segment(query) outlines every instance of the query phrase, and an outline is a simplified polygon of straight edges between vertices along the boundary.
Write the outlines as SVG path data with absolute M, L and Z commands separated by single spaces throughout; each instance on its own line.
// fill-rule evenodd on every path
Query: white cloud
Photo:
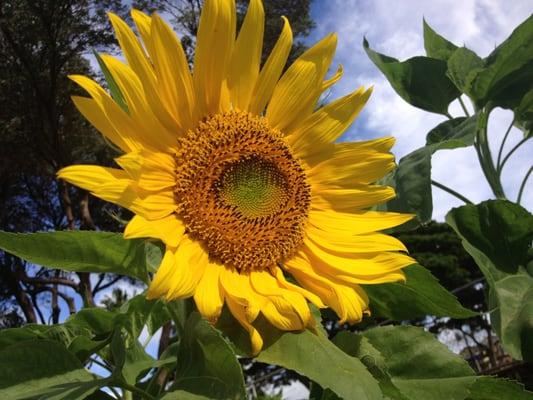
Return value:
M 363 36 L 367 37 L 373 49 L 402 60 L 417 55 L 424 55 L 422 24 L 423 17 L 438 32 L 459 46 L 464 44 L 484 57 L 499 43 L 509 36 L 513 29 L 533 11 L 533 3 L 524 1 L 508 2 L 501 0 L 441 0 L 429 2 L 421 0 L 407 0 L 397 4 L 386 0 L 370 2 L 334 0 L 328 2 L 316 1 L 312 15 L 318 25 L 309 42 L 315 41 L 327 33 L 334 31 L 339 34 L 339 45 L 334 63 L 344 64 L 345 77 L 333 89 L 331 99 L 343 95 L 361 85 L 374 85 L 373 96 L 357 122 L 350 129 L 343 139 L 350 140 L 392 135 L 396 137 L 397 141 L 394 151 L 398 158 L 423 145 L 428 131 L 438 123 L 444 121 L 444 117 L 422 111 L 409 105 L 396 94 L 382 75 L 367 57 L 362 47 Z M 482 173 L 474 149 L 437 152 L 433 160 L 433 175 L 435 179 L 455 189 L 475 202 L 491 198 L 491 192 Z M 515 153 L 503 173 L 504 188 L 511 199 L 515 199 L 521 181 L 531 163 L 532 143 Z M 496 110 L 490 118 L 489 133 L 494 156 L 498 155 L 496 146 L 500 142 L 512 116 L 508 111 Z M 434 189 L 434 218 L 442 221 L 449 208 L 462 204 L 457 199 L 438 189 Z M 524 193 L 524 203 L 527 208 L 533 208 L 533 178 Z M 520 132 L 513 128 L 506 148 L 510 149 L 519 139 Z M 450 113 L 456 117 L 464 114 L 458 104 L 451 104 Z

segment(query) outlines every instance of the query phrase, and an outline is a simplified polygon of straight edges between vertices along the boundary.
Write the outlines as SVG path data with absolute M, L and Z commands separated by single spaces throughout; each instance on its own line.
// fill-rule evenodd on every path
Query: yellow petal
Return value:
M 130 115 L 134 121 L 139 135 L 142 135 L 143 142 L 154 148 L 164 151 L 176 145 L 176 137 L 171 134 L 160 122 L 158 118 L 154 115 L 145 95 L 144 89 L 141 81 L 131 68 L 113 57 L 103 54 L 101 57 L 117 83 L 127 103 Z
M 261 115 L 266 105 L 270 99 L 284 68 L 292 46 L 293 35 L 288 19 L 282 16 L 284 24 L 282 31 L 272 51 L 266 61 L 258 77 L 250 104 L 249 111 L 254 114 Z
M 146 295 L 147 299 L 157 299 L 166 295 L 169 291 L 172 283 L 172 279 L 176 269 L 175 266 L 175 257 L 174 255 L 175 249 L 167 248 L 160 265 L 153 279 L 148 288 Z
M 140 238 L 156 238 L 161 240 L 166 244 L 172 247 L 177 247 L 185 231 L 185 227 L 183 223 L 176 215 L 172 214 L 159 220 L 155 220 L 151 221 L 146 219 L 139 215 L 135 215 L 127 225 L 124 232 L 124 237 L 127 239 Z
M 154 71 L 133 31 L 128 26 L 125 22 L 113 13 L 108 13 L 109 18 L 114 29 L 120 46 L 130 67 L 138 77 L 145 91 L 148 102 L 152 105 L 152 109 L 157 117 L 166 128 L 172 131 L 176 128 L 176 123 L 168 113 L 156 89 L 156 79 Z
M 299 157 L 305 159 L 317 152 L 320 148 L 320 144 L 332 143 L 341 136 L 352 123 L 363 107 L 366 103 L 373 89 L 364 90 L 362 87 L 356 91 L 333 102 L 319 109 L 304 120 L 287 139 L 295 154 Z
M 395 192 L 393 188 L 387 186 L 373 185 L 362 185 L 352 184 L 350 188 L 326 188 L 313 191 L 311 202 L 311 208 L 320 210 L 326 209 L 332 209 L 343 212 L 355 212 L 390 200 L 395 197 Z
M 234 0 L 206 0 L 202 10 L 197 37 L 197 44 L 195 53 L 193 78 L 198 106 L 198 119 L 228 110 L 231 105 L 220 102 L 225 98 L 222 94 L 223 83 L 226 78 L 235 39 L 236 22 L 235 4 Z
M 320 308 L 324 308 L 326 307 L 318 296 L 311 292 L 297 285 L 295 285 L 287 281 L 284 276 L 282 270 L 278 267 L 276 267 L 275 270 L 276 277 L 280 285 L 288 289 L 293 290 L 301 294 L 310 301 L 316 306 Z
M 302 329 L 309 324 L 311 317 L 309 308 L 304 296 L 296 291 L 288 290 L 279 285 L 278 280 L 267 271 L 253 271 L 249 274 L 252 289 L 269 300 L 261 310 L 261 311 L 271 323 L 280 329 L 285 330 L 297 330 Z
M 188 63 L 180 41 L 170 27 L 158 16 L 154 15 L 152 19 L 152 34 L 153 50 L 152 54 L 157 80 L 157 85 L 164 102 L 168 107 L 168 111 L 179 124 L 183 131 L 194 128 L 193 123 L 193 115 L 195 99 L 193 82 Z
M 174 255 L 175 259 L 175 271 L 173 276 L 169 277 L 170 283 L 169 289 L 165 297 L 168 301 L 192 296 L 194 294 L 199 282 L 201 279 L 208 263 L 208 256 L 199 244 L 185 235 L 182 239 Z
M 266 116 L 272 126 L 279 129 L 286 134 L 290 134 L 292 125 L 311 114 L 321 93 L 322 82 L 333 57 L 336 45 L 336 36 L 331 34 L 305 52 L 288 68 L 276 86 L 266 112 Z
M 104 123 L 108 123 L 114 128 L 114 132 L 107 130 L 100 131 L 107 136 L 112 142 L 126 152 L 133 151 L 142 148 L 149 144 L 144 143 L 137 133 L 138 128 L 136 127 L 134 122 L 108 94 L 100 86 L 100 85 L 91 79 L 80 75 L 69 75 L 69 78 L 75 82 L 88 92 L 93 99 L 94 103 L 88 101 L 80 102 L 78 97 L 75 104 L 92 124 L 94 119 L 104 119 Z M 94 107 L 98 106 L 98 110 Z M 96 128 L 99 125 L 95 124 Z
M 226 302 L 231 313 L 237 320 L 248 332 L 250 336 L 252 351 L 252 356 L 257 355 L 261 350 L 263 346 L 263 340 L 257 329 L 255 329 L 251 323 L 247 319 L 245 306 L 233 300 L 231 296 L 226 298 Z
M 135 213 L 140 215 L 149 220 L 156 220 L 161 219 L 175 212 L 177 208 L 172 190 L 164 190 L 160 192 L 145 194 L 147 193 L 142 193 L 130 204 L 126 206 Z
M 347 150 L 335 150 L 330 157 L 319 163 L 308 170 L 307 175 L 312 185 L 316 184 L 321 185 L 325 188 L 332 186 L 347 188 L 359 183 L 372 183 L 383 177 L 395 167 L 394 158 L 393 154 L 369 150 L 365 150 L 361 151 L 356 148 Z
M 168 153 L 154 152 L 146 150 L 131 152 L 116 159 L 117 164 L 119 164 L 138 185 L 141 188 L 146 191 L 160 191 L 164 189 L 172 188 L 175 184 L 175 171 L 176 167 L 174 157 Z
M 132 18 L 143 41 L 143 43 L 147 50 L 149 54 L 153 54 L 153 49 L 151 35 L 151 25 L 152 21 L 151 17 L 140 11 L 132 8 L 131 13 Z
M 374 233 L 357 235 L 351 235 L 344 232 L 325 232 L 310 225 L 306 230 L 306 235 L 315 243 L 319 246 L 325 249 L 341 253 L 363 253 L 387 251 L 408 251 L 402 242 L 392 236 L 378 233 Z
M 208 262 L 206 266 L 203 274 L 195 290 L 194 297 L 195 302 L 199 311 L 206 319 L 212 323 L 215 323 L 220 315 L 224 302 L 224 297 L 219 282 L 220 274 L 224 267 L 215 263 Z
M 332 77 L 328 79 L 323 82 L 321 91 L 324 92 L 336 83 L 342 78 L 343 73 L 343 69 L 342 65 L 339 65 L 336 72 L 335 73 Z
M 369 211 L 354 213 L 344 213 L 331 210 L 311 210 L 309 213 L 309 223 L 313 226 L 325 232 L 340 232 L 352 235 L 370 233 L 391 228 L 402 224 L 412 219 L 414 215 L 401 213 Z
M 348 286 L 325 277 L 315 271 L 305 255 L 299 254 L 286 262 L 285 265 L 287 269 L 296 279 L 305 288 L 319 296 L 324 302 L 336 312 L 340 319 L 341 324 L 346 322 L 353 323 L 359 322 L 368 306 L 368 298 L 362 289 L 356 285 Z
M 248 274 L 244 273 L 240 273 L 229 268 L 223 267 L 220 272 L 220 283 L 224 291 L 226 300 L 229 296 L 237 303 L 245 307 L 247 320 L 251 322 L 255 320 L 260 310 L 263 308 L 267 301 L 264 297 L 259 295 L 256 291 L 253 290 L 250 283 Z
M 357 253 L 351 253 L 333 254 L 324 250 L 307 240 L 303 251 L 306 255 L 314 270 L 322 276 L 338 283 L 349 284 L 376 284 L 400 281 L 405 281 L 405 277 L 401 269 L 416 262 L 406 255 L 395 253 L 371 253 L 367 254 Z
M 230 93 L 233 107 L 242 110 L 247 110 L 259 73 L 263 41 L 264 19 L 264 12 L 261 0 L 250 0 L 249 6 L 237 39 L 233 53 L 231 63 L 228 79 L 228 86 Z

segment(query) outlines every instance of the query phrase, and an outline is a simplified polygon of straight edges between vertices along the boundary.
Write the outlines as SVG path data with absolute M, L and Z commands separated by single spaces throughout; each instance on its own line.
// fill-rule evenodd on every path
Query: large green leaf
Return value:
M 68 271 L 84 272 L 112 273 L 130 276 L 146 282 L 148 278 L 147 269 L 147 254 L 156 245 L 140 239 L 126 240 L 121 234 L 105 232 L 83 231 L 73 231 L 43 232 L 27 234 L 0 232 L 0 248 L 32 263 Z
M 365 285 L 365 290 L 370 298 L 370 304 L 373 315 L 394 320 L 404 320 L 423 317 L 427 315 L 456 318 L 468 318 L 476 315 L 476 313 L 465 308 L 461 305 L 453 294 L 446 290 L 428 270 L 418 264 L 414 264 L 404 269 L 406 277 L 406 283 L 389 283 L 378 285 Z
M 452 54 L 458 47 L 440 35 L 428 25 L 424 19 L 423 24 L 424 45 L 426 52 L 427 56 L 433 58 L 446 61 L 449 59 Z
M 373 51 L 369 46 L 368 41 L 364 39 L 363 46 L 368 56 L 386 77 L 396 92 L 406 101 L 410 104 L 428 111 L 446 115 L 450 103 L 461 94 L 446 75 L 447 65 L 445 61 L 433 58 L 425 57 L 414 57 L 402 62 L 394 58 Z
M 462 47 L 455 50 L 448 59 L 448 69 L 447 74 L 457 87 L 466 94 L 471 95 L 470 88 L 471 83 L 475 78 L 480 70 L 482 69 L 483 61 L 477 54 L 465 47 Z
M 178 389 L 215 399 L 240 399 L 245 398 L 244 380 L 242 370 L 232 347 L 220 333 L 203 319 L 197 312 L 193 312 L 186 321 L 178 352 L 178 367 L 173 389 Z
M 210 398 L 208 397 L 207 397 L 188 392 L 181 390 L 176 390 L 178 391 L 174 391 L 166 393 L 160 400 L 207 400 Z
M 533 16 L 529 16 L 526 20 L 513 31 L 511 35 L 490 54 L 485 60 L 483 67 L 471 81 L 468 91 L 479 106 L 483 106 L 490 101 L 495 105 L 507 108 L 514 108 L 519 104 L 526 92 L 530 90 L 533 84 Z
M 533 136 L 533 89 L 531 89 L 522 99 L 519 105 L 515 110 L 515 125 L 519 127 L 524 133 L 524 137 L 529 137 Z
M 84 369 L 79 360 L 62 345 L 56 342 L 48 340 L 31 340 L 17 343 L 4 348 L 0 353 L 0 398 L 13 400 L 24 399 L 39 395 L 45 398 L 69 399 L 74 400 L 86 397 L 72 396 L 52 397 L 60 394 L 58 385 L 66 385 L 77 393 L 81 392 L 85 396 L 99 388 L 95 377 Z
M 308 330 L 300 332 L 281 332 L 271 325 L 260 315 L 253 325 L 260 331 L 264 341 L 264 347 L 257 357 L 257 361 L 277 365 L 293 370 L 309 378 L 323 387 L 330 389 L 342 398 L 348 400 L 373 400 L 382 398 L 381 391 L 377 382 L 358 359 L 351 357 L 339 349 L 330 341 L 320 333 L 316 334 Z M 229 313 L 224 312 L 217 326 L 229 337 L 240 354 L 245 355 L 250 354 L 250 340 L 247 332 L 233 319 Z
M 465 249 L 474 259 L 487 279 L 490 287 L 489 304 L 491 311 L 491 320 L 507 351 L 515 358 L 533 360 L 533 291 L 533 276 L 527 266 L 530 261 L 531 243 L 533 239 L 533 216 L 528 211 L 516 204 L 502 200 L 490 200 L 477 205 L 469 205 L 452 209 L 445 218 L 447 222 L 461 238 Z
M 371 329 L 360 334 L 340 332 L 332 341 L 348 354 L 361 360 L 379 382 L 384 395 L 391 400 L 427 400 L 429 392 L 432 400 L 461 400 L 465 399 L 478 400 L 508 400 L 517 399 L 521 400 L 532 399 L 533 394 L 524 391 L 522 386 L 514 383 L 493 378 L 476 376 L 465 360 L 450 351 L 432 335 L 422 329 L 409 326 L 390 326 Z
M 450 149 L 469 146 L 473 144 L 477 123 L 477 115 L 466 118 L 462 117 L 446 121 L 438 125 L 428 133 L 426 146 L 418 149 L 403 157 L 394 171 L 381 181 L 382 184 L 394 187 L 396 192 L 396 197 L 387 203 L 377 206 L 381 210 L 413 213 L 417 215 L 418 223 L 425 223 L 430 222 L 433 210 L 431 184 L 431 160 L 432 154 L 441 149 Z M 416 221 L 406 227 L 416 226 Z

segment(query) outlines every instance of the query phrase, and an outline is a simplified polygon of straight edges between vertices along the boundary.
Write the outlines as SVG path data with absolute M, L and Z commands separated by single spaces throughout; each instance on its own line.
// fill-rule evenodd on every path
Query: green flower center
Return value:
M 258 157 L 253 156 L 243 158 L 235 162 L 230 163 L 223 173 L 216 185 L 221 200 L 227 205 L 232 208 L 246 218 L 257 218 L 271 215 L 279 211 L 286 202 L 288 198 L 287 181 L 285 177 L 278 167 L 272 161 L 266 161 Z

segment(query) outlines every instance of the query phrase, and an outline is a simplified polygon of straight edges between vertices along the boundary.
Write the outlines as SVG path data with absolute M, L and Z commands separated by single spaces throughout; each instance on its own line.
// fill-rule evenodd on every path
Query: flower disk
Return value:
M 180 140 L 176 163 L 179 167 L 176 172 L 175 196 L 179 215 L 185 223 L 190 235 L 204 244 L 210 258 L 238 270 L 262 270 L 275 265 L 294 253 L 303 240 L 304 229 L 310 205 L 310 190 L 302 166 L 292 155 L 280 132 L 270 127 L 266 119 L 241 111 L 231 111 L 209 118 Z

